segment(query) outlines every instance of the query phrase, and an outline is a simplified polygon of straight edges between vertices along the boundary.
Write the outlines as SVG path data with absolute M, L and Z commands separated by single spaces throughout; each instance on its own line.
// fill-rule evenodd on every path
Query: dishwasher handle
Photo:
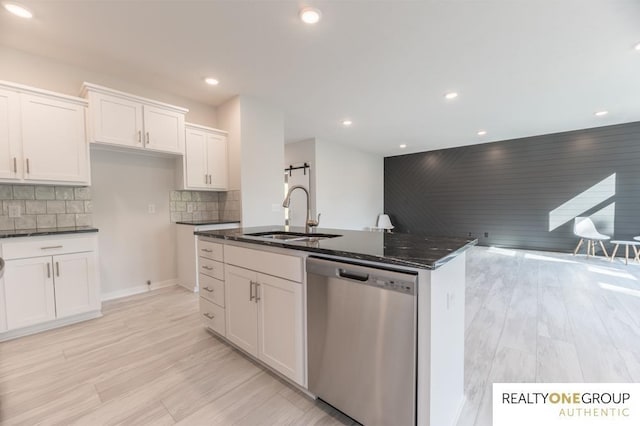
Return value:
M 338 270 L 338 276 L 342 277 L 343 278 L 355 280 L 365 282 L 369 280 L 369 274 L 365 273 L 360 273 L 340 268 Z

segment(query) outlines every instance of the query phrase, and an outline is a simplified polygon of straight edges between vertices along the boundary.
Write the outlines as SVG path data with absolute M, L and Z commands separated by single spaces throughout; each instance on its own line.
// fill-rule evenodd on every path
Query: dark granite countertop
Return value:
M 225 230 L 197 231 L 196 235 L 255 244 L 286 248 L 353 259 L 370 261 L 388 264 L 426 269 L 435 269 L 447 262 L 466 250 L 477 244 L 477 240 L 451 237 L 438 237 L 410 234 L 330 229 L 318 229 L 315 233 L 340 234 L 340 237 L 330 238 L 313 241 L 271 241 L 243 235 L 245 234 L 272 231 L 285 231 L 285 226 L 271 226 L 267 227 L 243 228 Z M 293 232 L 304 232 L 304 228 L 298 227 L 290 227 L 286 230 Z
M 42 236 L 63 234 L 86 233 L 91 233 L 98 232 L 97 228 L 85 226 L 80 227 L 69 227 L 49 228 L 35 229 L 13 230 L 0 231 L 0 238 L 26 237 L 33 236 Z
M 240 223 L 240 221 L 228 220 L 194 220 L 190 221 L 177 221 L 176 224 L 184 225 L 199 226 L 210 225 L 227 224 Z

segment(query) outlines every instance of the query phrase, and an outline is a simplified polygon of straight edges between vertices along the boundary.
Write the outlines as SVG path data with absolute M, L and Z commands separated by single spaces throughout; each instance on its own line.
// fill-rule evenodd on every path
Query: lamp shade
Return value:
M 386 214 L 380 214 L 377 221 L 377 226 L 378 228 L 387 229 L 393 229 L 394 227 L 391 222 L 389 216 Z

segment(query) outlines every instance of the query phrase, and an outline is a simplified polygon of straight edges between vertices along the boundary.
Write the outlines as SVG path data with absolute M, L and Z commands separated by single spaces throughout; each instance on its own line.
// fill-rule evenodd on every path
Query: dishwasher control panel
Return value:
M 368 284 L 391 290 L 397 291 L 409 294 L 414 294 L 414 288 L 415 284 L 413 281 L 395 280 L 390 280 L 387 278 L 381 278 L 373 276 L 370 279 Z

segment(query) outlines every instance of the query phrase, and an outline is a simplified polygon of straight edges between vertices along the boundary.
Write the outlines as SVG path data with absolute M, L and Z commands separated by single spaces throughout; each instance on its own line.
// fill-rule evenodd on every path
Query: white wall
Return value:
M 294 167 L 303 165 L 306 161 L 310 167 L 305 177 L 303 170 L 294 170 L 289 180 L 289 188 L 293 185 L 301 183 L 308 188 L 310 195 L 311 213 L 316 218 L 316 196 L 315 167 L 316 163 L 315 156 L 315 139 L 308 139 L 299 142 L 291 143 L 285 145 L 285 168 L 292 164 Z M 290 221 L 290 225 L 297 226 L 304 226 L 306 217 L 306 202 L 304 192 L 297 190 L 292 193 L 289 215 Z
M 240 96 L 241 114 L 242 149 L 241 158 L 241 197 L 242 219 L 243 226 L 280 225 L 284 223 L 284 218 L 282 205 L 283 195 L 284 147 L 284 117 L 282 111 L 255 98 L 246 96 Z
M 178 95 L 148 87 L 142 84 L 113 77 L 96 71 L 80 68 L 17 50 L 4 47 L 0 45 L 0 79 L 75 96 L 79 95 L 82 83 L 86 81 L 174 105 L 188 108 L 187 121 L 194 123 L 213 127 L 217 126 L 215 107 L 185 98 Z
M 240 168 L 241 158 L 241 120 L 240 97 L 236 96 L 218 107 L 216 112 L 218 121 L 219 128 L 228 132 L 228 151 L 229 171 L 228 175 L 229 179 L 229 190 L 240 190 L 241 184 L 240 180 L 241 178 Z
M 347 146 L 335 144 L 320 140 L 315 140 L 316 206 L 317 212 L 322 214 L 321 221 L 321 227 L 361 230 L 371 226 L 375 226 L 377 217 L 383 211 L 383 188 L 384 182 L 383 173 L 384 165 L 382 156 L 361 151 Z
M 219 127 L 229 132 L 228 138 L 229 150 L 229 173 L 230 189 L 240 189 L 241 201 L 242 223 L 244 227 L 284 224 L 284 219 L 282 205 L 283 195 L 284 146 L 284 122 L 283 113 L 278 109 L 255 98 L 243 95 L 234 98 L 219 106 L 217 112 Z
M 100 267 L 102 294 L 110 297 L 145 290 L 147 279 L 157 284 L 177 277 L 176 256 L 176 236 L 174 227 L 169 218 L 169 197 L 175 181 L 174 158 L 161 158 L 145 155 L 92 149 L 93 213 L 94 224 L 99 230 Z M 155 214 L 148 214 L 148 204 L 155 204 Z

